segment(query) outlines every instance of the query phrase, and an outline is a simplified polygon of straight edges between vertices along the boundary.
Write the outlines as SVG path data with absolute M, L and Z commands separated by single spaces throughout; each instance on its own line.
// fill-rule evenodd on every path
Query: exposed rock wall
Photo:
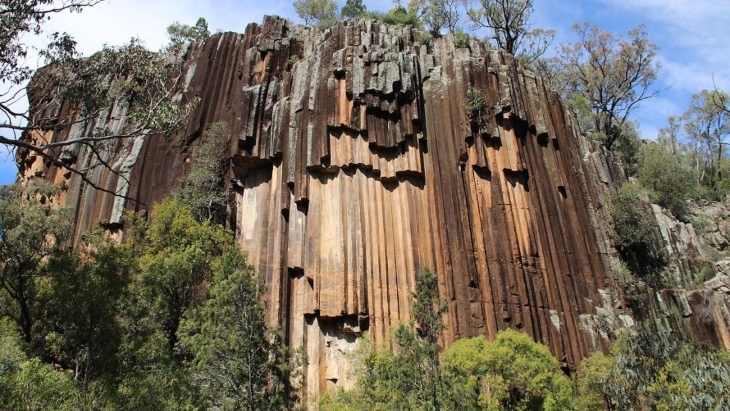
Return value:
M 607 255 L 611 254 L 599 194 L 621 176 L 602 155 L 590 152 L 578 133 L 575 121 L 541 79 L 521 69 L 511 57 L 472 40 L 467 47 L 458 47 L 450 37 L 425 41 L 423 33 L 404 27 L 385 26 L 369 20 L 343 22 L 325 32 L 288 25 L 282 19 L 267 17 L 262 25 L 250 24 L 243 34 L 223 33 L 192 45 L 184 54 L 185 82 L 176 98 L 202 100 L 178 136 L 122 142 L 107 157 L 131 177 L 128 186 L 105 168 L 94 168 L 92 179 L 105 187 L 121 188 L 131 199 L 125 206 L 138 210 L 147 209 L 177 186 L 186 167 L 190 147 L 211 122 L 226 121 L 231 135 L 231 177 L 236 193 L 229 220 L 250 260 L 266 277 L 268 288 L 266 298 L 268 321 L 281 324 L 290 345 L 304 346 L 310 360 L 306 372 L 308 394 L 315 396 L 330 385 L 348 385 L 348 353 L 367 329 L 376 343 L 388 343 L 390 326 L 409 319 L 416 272 L 427 266 L 438 272 L 440 294 L 450 302 L 444 344 L 481 333 L 493 338 L 499 329 L 519 328 L 550 347 L 565 367 L 573 367 L 582 355 L 607 345 L 592 329 L 590 318 L 606 307 L 616 309 Z M 21 171 L 69 185 L 65 200 L 77 206 L 77 231 L 92 228 L 97 222 L 118 223 L 119 200 L 84 185 L 71 175 L 27 157 Z M 476 112 L 465 111 L 472 90 L 478 90 L 487 103 Z M 74 130 L 58 130 L 44 134 L 47 139 L 67 139 Z
M 722 215 L 725 207 L 719 204 L 710 204 L 704 209 L 692 205 L 694 215 L 707 216 L 703 234 L 698 235 L 693 225 L 679 221 L 668 212 L 657 205 L 647 205 L 651 210 L 650 216 L 654 219 L 656 244 L 668 263 L 663 270 L 663 281 L 666 288 L 658 290 L 646 289 L 641 295 L 631 297 L 635 301 L 634 314 L 639 319 L 646 318 L 656 320 L 676 332 L 691 335 L 700 343 L 730 350 L 730 260 L 726 259 L 711 264 L 707 250 L 725 244 L 719 227 L 724 227 L 727 223 Z M 714 254 L 721 250 L 715 249 Z

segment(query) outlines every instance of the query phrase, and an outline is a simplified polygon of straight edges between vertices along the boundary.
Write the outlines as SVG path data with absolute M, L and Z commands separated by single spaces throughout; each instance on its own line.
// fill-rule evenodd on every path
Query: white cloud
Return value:
M 662 49 L 661 53 L 667 67 L 676 75 L 682 66 L 687 68 L 686 73 L 690 76 L 679 80 L 683 82 L 707 84 L 706 79 L 714 74 L 716 78 L 730 78 L 730 43 L 728 37 L 730 22 L 730 2 L 713 0 L 645 0 L 639 1 L 617 0 L 602 0 L 606 3 L 640 14 L 646 19 L 650 29 L 650 38 L 658 43 Z M 700 76 L 699 80 L 694 78 Z

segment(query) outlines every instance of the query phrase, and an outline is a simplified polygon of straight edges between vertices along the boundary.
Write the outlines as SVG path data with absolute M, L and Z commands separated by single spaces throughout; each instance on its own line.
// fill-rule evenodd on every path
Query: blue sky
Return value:
M 713 80 L 720 89 L 730 91 L 730 0 L 534 0 L 535 11 L 532 17 L 533 27 L 556 29 L 558 35 L 554 45 L 575 40 L 570 27 L 573 23 L 588 21 L 606 30 L 623 34 L 640 24 L 645 24 L 649 39 L 661 47 L 658 58 L 662 67 L 655 87 L 661 91 L 659 97 L 647 101 L 635 112 L 634 119 L 639 122 L 643 138 L 655 138 L 658 130 L 666 124 L 667 117 L 680 114 L 686 109 L 692 94 L 713 87 Z M 290 1 L 276 0 L 262 1 L 240 0 L 108 0 L 80 14 L 58 14 L 47 25 L 48 31 L 66 31 L 76 38 L 79 50 L 86 56 L 98 50 L 105 44 L 115 45 L 124 43 L 131 37 L 141 37 L 150 49 L 157 50 L 167 43 L 165 28 L 174 21 L 192 24 L 201 16 L 208 20 L 211 31 L 243 31 L 248 23 L 261 21 L 264 14 L 275 14 L 298 21 Z M 16 171 L 13 157 L 0 149 L 0 184 L 13 183 Z M 363 0 L 368 9 L 385 11 L 394 6 L 391 0 Z M 27 42 L 40 44 L 39 39 L 29 38 Z M 476 32 L 481 37 L 487 32 Z M 341 6 L 345 0 L 338 0 Z

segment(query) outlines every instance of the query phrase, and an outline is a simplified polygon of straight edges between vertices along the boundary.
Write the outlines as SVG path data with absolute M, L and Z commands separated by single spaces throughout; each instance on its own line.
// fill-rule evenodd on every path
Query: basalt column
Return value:
M 22 159 L 24 177 L 40 176 L 69 186 L 64 201 L 76 205 L 78 233 L 101 221 L 117 228 L 124 206 L 141 212 L 176 188 L 189 163 L 190 152 L 211 122 L 225 121 L 232 139 L 230 181 L 235 194 L 228 218 L 244 251 L 267 281 L 266 311 L 269 324 L 280 325 L 290 346 L 304 346 L 310 360 L 305 370 L 307 393 L 313 399 L 329 387 L 350 385 L 348 356 L 366 330 L 375 343 L 389 344 L 391 326 L 411 319 L 411 298 L 417 273 L 427 265 L 438 274 L 440 296 L 450 302 L 443 342 L 447 345 L 459 338 L 483 334 L 493 338 L 498 330 L 517 327 L 549 346 L 566 368 L 574 366 L 580 357 L 607 344 L 593 329 L 591 316 L 613 304 L 606 255 L 611 251 L 600 225 L 600 193 L 615 180 L 615 172 L 602 155 L 589 152 L 572 118 L 545 84 L 506 55 L 476 41 L 456 45 L 451 37 L 430 39 L 418 30 L 366 20 L 341 22 L 325 32 L 289 25 L 282 19 L 268 16 L 262 25 L 250 24 L 244 34 L 222 33 L 193 44 L 178 56 L 184 66 L 178 101 L 200 100 L 179 135 L 121 142 L 107 154 L 107 162 L 123 172 L 129 181 L 97 168 L 91 180 L 120 187 L 130 201 L 94 190 L 69 174 L 31 158 Z M 57 130 L 43 137 L 52 140 L 71 138 L 77 130 Z M 124 113 L 100 121 L 116 121 L 124 128 Z

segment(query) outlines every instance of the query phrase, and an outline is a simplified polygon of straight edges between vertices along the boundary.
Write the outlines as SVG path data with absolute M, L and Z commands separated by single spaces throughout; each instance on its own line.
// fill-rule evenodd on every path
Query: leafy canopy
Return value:
M 3 86 L 0 92 L 0 129 L 5 132 L 0 138 L 0 144 L 19 149 L 26 158 L 34 156 L 43 159 L 45 164 L 67 169 L 92 187 L 117 195 L 127 195 L 113 188 L 101 186 L 88 177 L 95 167 L 115 168 L 108 161 L 107 151 L 115 146 L 111 142 L 156 134 L 169 134 L 180 126 L 195 100 L 177 104 L 172 101 L 173 92 L 179 79 L 181 67 L 177 62 L 146 50 L 137 39 L 122 47 L 105 46 L 101 52 L 83 60 L 76 50 L 76 43 L 67 33 L 51 33 L 47 42 L 39 51 L 47 66 L 39 70 L 27 89 L 33 70 L 26 66 L 29 48 L 22 38 L 27 35 L 39 35 L 44 33 L 44 23 L 57 13 L 79 12 L 104 0 L 1 0 L 0 5 L 0 82 Z M 45 131 L 74 127 L 74 135 L 64 140 L 46 138 Z M 118 123 L 110 120 L 124 112 L 128 119 L 124 128 L 112 127 Z M 17 99 L 24 94 L 29 96 L 29 107 L 21 110 L 16 107 Z M 122 170 L 113 169 L 122 180 L 126 178 Z M 69 109 L 60 111 L 62 104 Z M 78 158 L 88 158 L 82 163 Z
M 337 7 L 337 3 L 333 0 L 298 0 L 293 3 L 293 5 L 298 16 L 303 20 L 305 25 L 308 26 L 315 24 L 321 25 L 323 24 L 334 23 L 336 17 Z
M 175 21 L 174 23 L 167 27 L 167 34 L 170 41 L 170 46 L 173 47 L 181 45 L 185 43 L 206 39 L 211 34 L 208 28 L 208 24 L 205 18 L 202 17 L 197 20 L 195 25 L 191 26 Z

